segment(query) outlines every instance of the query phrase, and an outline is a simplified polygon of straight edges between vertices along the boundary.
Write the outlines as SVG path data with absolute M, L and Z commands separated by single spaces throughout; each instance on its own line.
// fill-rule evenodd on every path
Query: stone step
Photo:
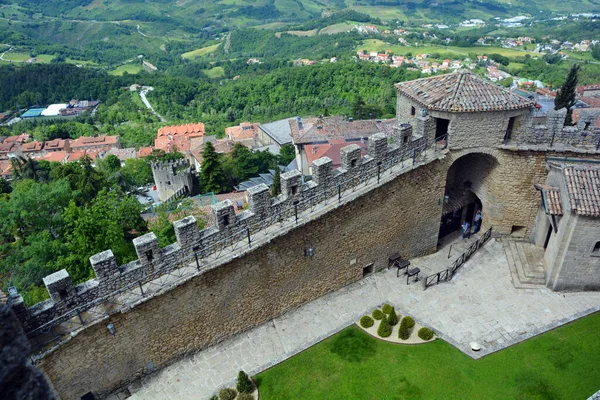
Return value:
M 535 261 L 528 259 L 528 258 L 522 243 L 516 244 L 518 254 L 523 266 L 524 275 L 526 278 L 537 279 L 541 279 L 545 280 L 545 272 L 543 268 L 536 268 L 536 265 L 533 264 Z
M 530 289 L 544 287 L 545 285 L 545 275 L 542 273 L 530 271 L 526 273 L 526 270 L 529 269 L 526 256 L 524 251 L 519 251 L 518 246 L 514 241 L 508 240 L 503 243 L 507 260 L 508 262 L 514 287 L 518 289 Z

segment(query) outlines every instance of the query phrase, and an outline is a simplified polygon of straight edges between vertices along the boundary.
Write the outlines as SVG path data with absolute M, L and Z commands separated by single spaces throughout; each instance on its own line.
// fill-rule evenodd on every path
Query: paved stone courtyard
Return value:
M 383 271 L 338 291 L 325 296 L 258 327 L 180 361 L 130 386 L 131 399 L 207 399 L 221 387 L 232 385 L 240 369 L 255 374 L 296 354 L 356 321 L 364 314 L 389 301 L 401 315 L 409 314 L 425 326 L 431 326 L 439 336 L 472 357 L 478 358 L 593 312 L 600 309 L 600 293 L 555 293 L 545 288 L 519 289 L 514 288 L 502 242 L 491 239 L 457 272 L 452 281 L 431 287 L 424 291 L 421 282 L 406 285 L 406 277 L 396 278 L 396 270 Z M 449 260 L 442 250 L 437 257 L 427 257 L 426 263 L 450 264 L 460 253 L 453 253 Z M 479 353 L 471 352 L 469 345 L 470 341 L 477 341 L 484 347 Z M 413 260 L 413 265 L 419 265 L 420 259 Z

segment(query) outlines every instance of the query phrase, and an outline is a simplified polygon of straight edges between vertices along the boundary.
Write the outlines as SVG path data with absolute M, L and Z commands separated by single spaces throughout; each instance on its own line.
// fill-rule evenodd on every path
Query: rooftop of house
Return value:
M 46 141 L 44 144 L 44 150 L 62 149 L 66 146 L 67 141 L 63 139 L 55 139 L 50 141 Z
M 285 119 L 259 125 L 259 129 L 263 131 L 276 142 L 281 146 L 292 143 L 291 130 L 289 121 L 293 119 Z
M 8 137 L 4 139 L 3 143 L 7 144 L 8 143 L 24 143 L 31 139 L 31 135 L 29 134 L 24 133 L 19 135 L 13 136 L 8 136 Z
M 501 111 L 523 109 L 534 107 L 534 102 L 512 93 L 497 85 L 474 74 L 467 70 L 463 70 L 453 73 L 399 83 L 395 85 L 399 92 L 422 105 L 429 110 L 448 112 L 468 112 Z
M 152 153 L 153 149 L 153 147 L 152 146 L 148 146 L 146 147 L 142 147 L 138 149 L 137 153 L 137 157 L 139 158 L 143 158 L 148 156 Z
M 19 144 L 13 141 L 14 142 L 8 142 L 7 144 L 6 140 L 4 143 L 0 144 L 0 153 L 7 153 L 15 151 L 19 148 Z
M 185 136 L 203 136 L 205 133 L 205 127 L 203 123 L 195 123 L 191 124 L 187 124 L 168 126 L 158 129 L 158 133 L 157 137 L 164 136 L 174 136 L 178 135 Z
M 53 152 L 49 153 L 42 158 L 43 159 L 50 162 L 61 162 L 65 161 L 68 155 L 68 153 L 64 151 L 55 151 L 57 152 Z
M 86 150 L 79 150 L 70 153 L 68 161 L 71 162 L 79 161 L 81 159 L 86 155 Z
M 258 124 L 254 123 L 243 122 L 238 126 L 236 126 L 225 128 L 226 135 L 229 139 L 234 140 L 251 139 L 256 138 L 258 131 Z
M 86 137 L 82 136 L 75 140 L 71 141 L 70 146 L 72 148 L 86 147 L 93 146 L 107 146 L 114 145 L 118 144 L 119 140 L 119 135 L 110 136 L 106 135 L 102 135 L 97 137 Z
M 26 143 L 22 145 L 21 150 L 23 152 L 28 152 L 41 151 L 43 147 L 43 142 L 34 141 L 32 142 Z
M 546 213 L 552 215 L 563 215 L 563 210 L 560 195 L 560 188 L 544 184 L 538 184 L 534 186 L 542 193 L 543 202 L 545 209 Z
M 128 159 L 137 158 L 137 153 L 135 148 L 122 148 L 120 149 L 116 148 L 112 148 L 103 156 L 105 157 L 112 154 L 113 155 L 117 156 L 121 162 L 123 162 Z
M 332 139 L 328 143 L 320 144 L 310 144 L 305 147 L 308 164 L 311 165 L 316 160 L 323 157 L 329 157 L 332 161 L 332 168 L 336 168 L 341 166 L 341 150 L 342 148 L 351 144 L 357 144 L 361 149 L 361 154 L 363 157 L 368 153 L 367 148 L 367 141 L 356 140 L 336 139 Z
M 367 138 L 371 135 L 382 132 L 387 134 L 393 126 L 395 120 L 386 120 L 382 121 L 376 120 L 358 120 L 354 121 L 346 120 L 341 116 L 334 116 L 330 117 L 326 117 L 308 118 L 304 119 L 298 118 L 289 120 L 290 130 L 295 144 L 312 143 L 321 143 L 337 139 Z
M 600 167 L 596 166 L 565 166 L 563 170 L 567 187 L 571 208 L 574 211 L 579 215 L 586 216 L 600 217 Z

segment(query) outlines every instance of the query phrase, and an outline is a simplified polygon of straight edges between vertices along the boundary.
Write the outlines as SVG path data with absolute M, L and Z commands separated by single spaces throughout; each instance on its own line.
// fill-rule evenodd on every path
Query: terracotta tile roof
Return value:
M 42 157 L 42 159 L 51 162 L 58 162 L 62 163 L 63 162 L 67 159 L 68 153 L 64 151 L 55 151 L 57 152 L 52 152 L 47 154 L 46 156 Z
M 40 142 L 34 141 L 32 142 L 23 144 L 21 148 L 22 153 L 23 152 L 38 152 L 42 150 L 43 146 L 43 142 Z
M 547 214 L 556 215 L 563 215 L 563 210 L 560 195 L 560 188 L 544 184 L 535 185 L 536 189 L 540 190 L 544 204 L 545 210 Z
M 137 157 L 139 158 L 143 158 L 148 156 L 152 153 L 153 149 L 152 145 L 147 147 L 141 147 L 137 152 Z
M 600 107 L 596 108 L 576 109 L 573 110 L 572 116 L 572 120 L 573 124 L 577 124 L 581 115 L 589 110 L 590 111 L 596 111 L 600 110 Z M 600 114 L 596 119 L 594 124 L 592 124 L 591 128 L 596 128 L 600 129 Z
M 71 153 L 70 153 L 68 161 L 71 162 L 79 161 L 81 159 L 85 156 L 86 152 L 86 150 L 79 150 Z
M 231 139 L 234 140 L 249 139 L 256 138 L 258 134 L 258 123 L 253 123 L 244 122 L 237 126 L 225 128 L 226 136 Z
M 205 128 L 203 123 L 195 123 L 191 124 L 186 124 L 180 125 L 168 126 L 158 129 L 158 136 L 179 135 L 196 135 L 203 136 L 205 133 Z
M 329 157 L 332 161 L 332 167 L 333 169 L 341 167 L 341 159 L 340 150 L 344 147 L 353 144 L 357 144 L 361 149 L 362 156 L 364 156 L 368 153 L 367 148 L 367 142 L 355 141 L 347 141 L 343 139 L 336 139 L 328 141 L 329 143 L 322 144 L 306 145 L 305 150 L 308 163 L 310 165 L 316 160 L 322 157 Z
M 68 152 L 68 141 L 67 141 L 63 139 L 54 139 L 56 140 L 46 141 L 44 144 L 44 150 L 46 151 L 50 151 L 67 150 Z
M 70 145 L 71 149 L 83 148 L 88 147 L 97 147 L 114 146 L 118 145 L 119 141 L 119 136 L 116 135 L 112 136 L 104 135 L 96 137 L 85 137 L 83 136 L 75 140 L 71 141 Z
M 600 217 L 600 168 L 588 166 L 568 166 L 563 169 L 567 186 L 571 207 L 578 215 Z
M 477 76 L 469 71 L 464 70 L 453 73 L 399 83 L 395 85 L 399 92 L 421 104 L 429 110 L 449 112 L 473 112 L 498 111 L 524 109 L 534 106 L 534 102 L 509 92 L 500 86 Z
M 372 120 L 365 120 L 347 121 L 341 116 L 334 116 L 330 117 L 325 117 L 298 119 L 290 119 L 289 123 L 294 144 L 305 143 L 321 143 L 338 139 L 348 139 L 367 138 L 376 133 L 389 133 L 393 126 L 396 120 L 386 120 L 382 121 Z
M 20 135 L 14 136 L 10 136 L 6 138 L 3 142 L 4 143 L 22 143 L 20 144 L 27 142 L 31 137 L 31 135 L 25 133 Z

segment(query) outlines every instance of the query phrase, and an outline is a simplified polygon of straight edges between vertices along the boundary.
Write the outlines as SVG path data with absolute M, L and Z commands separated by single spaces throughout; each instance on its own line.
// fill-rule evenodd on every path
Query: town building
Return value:
M 155 142 L 154 148 L 167 152 L 178 151 L 188 155 L 191 148 L 195 146 L 196 142 L 201 143 L 202 139 L 205 135 L 205 128 L 203 123 L 196 123 L 173 126 L 167 126 L 159 129 Z
M 71 152 L 70 151 L 70 140 L 60 139 L 55 139 L 53 140 L 44 142 L 43 150 L 45 154 L 46 153 L 57 151 Z
M 77 139 L 71 141 L 70 146 L 71 150 L 75 151 L 82 150 L 87 150 L 108 151 L 112 148 L 121 148 L 119 135 L 111 136 L 105 135 L 101 135 L 96 137 L 92 137 L 82 136 Z

